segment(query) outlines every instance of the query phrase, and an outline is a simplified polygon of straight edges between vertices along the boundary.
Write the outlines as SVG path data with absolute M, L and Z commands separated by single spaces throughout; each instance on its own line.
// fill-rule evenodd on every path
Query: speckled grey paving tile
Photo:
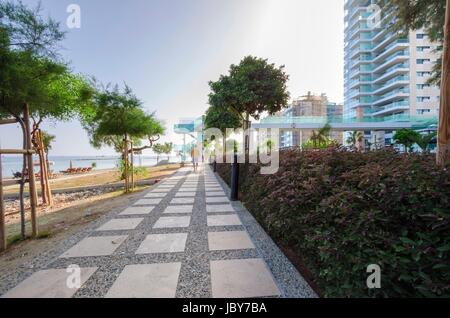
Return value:
M 144 219 L 142 218 L 125 218 L 123 219 L 114 219 L 109 221 L 97 229 L 97 231 L 113 231 L 128 230 L 132 230 L 136 228 Z
M 42 270 L 35 273 L 2 296 L 2 298 L 71 298 L 77 291 L 94 273 L 97 269 L 97 267 L 83 268 L 68 269 L 56 269 Z M 67 281 L 73 276 L 73 272 L 79 270 L 80 276 L 80 287 L 75 286 L 68 286 Z
M 184 252 L 188 233 L 171 233 L 167 234 L 154 234 L 148 235 L 144 241 L 141 244 L 135 254 L 141 254 L 164 253 L 171 253 Z
M 179 214 L 192 213 L 193 211 L 193 205 L 174 205 L 170 206 L 167 206 L 163 213 L 166 214 Z
M 210 251 L 225 250 L 232 250 L 251 249 L 255 248 L 255 247 L 248 235 L 246 231 L 228 231 L 224 232 L 208 232 L 208 242 Z
M 195 198 L 175 198 L 170 201 L 170 204 L 194 204 Z
M 126 266 L 111 288 L 105 296 L 107 298 L 174 298 L 176 293 L 178 279 L 181 267 L 181 263 L 165 263 L 161 264 L 148 264 L 130 265 Z
M 231 226 L 242 225 L 241 221 L 237 215 L 233 214 L 234 215 L 208 215 L 207 220 L 207 222 L 208 226 L 212 227 L 217 226 Z
M 272 276 L 261 259 L 243 259 L 239 260 L 225 260 L 211 261 L 211 272 L 212 298 L 249 298 L 260 297 L 279 296 L 280 292 Z
M 206 205 L 206 210 L 208 213 L 212 213 L 229 212 L 235 212 L 235 210 L 232 206 L 231 204 L 225 204 L 209 205 L 210 204 Z
M 133 206 L 126 209 L 118 215 L 126 216 L 129 215 L 142 215 L 149 214 L 154 210 L 155 206 Z
M 155 224 L 153 228 L 155 229 L 168 228 L 184 228 L 189 226 L 191 218 L 190 216 L 178 216 L 174 217 L 161 217 Z
M 86 238 L 82 240 L 74 246 L 61 255 L 60 258 L 84 257 L 97 256 L 102 256 L 109 255 L 113 254 L 116 249 L 125 241 L 128 236 L 112 236 L 90 237 Z

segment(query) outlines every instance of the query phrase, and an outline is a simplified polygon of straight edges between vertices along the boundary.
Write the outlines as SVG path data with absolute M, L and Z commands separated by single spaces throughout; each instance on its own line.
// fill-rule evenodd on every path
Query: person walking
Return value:
M 199 160 L 199 152 L 197 148 L 198 147 L 193 147 L 191 151 L 191 155 L 194 171 L 194 173 L 196 173 L 198 168 Z

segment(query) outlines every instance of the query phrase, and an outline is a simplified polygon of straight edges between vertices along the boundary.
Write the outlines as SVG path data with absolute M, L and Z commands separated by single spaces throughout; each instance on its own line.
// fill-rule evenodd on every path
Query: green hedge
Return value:
M 292 150 L 282 151 L 280 155 L 280 171 L 274 175 L 260 175 L 258 165 L 240 165 L 240 189 L 242 201 L 277 242 L 292 249 L 308 267 L 324 297 L 450 297 L 450 172 L 439 168 L 434 163 L 434 157 L 430 155 L 403 155 L 388 150 L 364 153 L 347 152 L 338 148 L 319 151 L 308 151 Z M 369 264 L 379 264 L 382 270 L 382 289 L 369 290 L 366 285 L 367 274 L 366 269 Z M 230 174 L 230 165 L 223 164 L 217 170 L 228 183 Z

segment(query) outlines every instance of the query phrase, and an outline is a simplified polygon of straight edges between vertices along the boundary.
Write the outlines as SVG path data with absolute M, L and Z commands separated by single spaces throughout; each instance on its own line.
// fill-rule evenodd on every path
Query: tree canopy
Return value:
M 154 114 L 148 114 L 143 110 L 141 101 L 136 97 L 127 85 L 122 93 L 117 85 L 112 89 L 107 88 L 94 94 L 92 104 L 84 109 L 82 116 L 82 122 L 84 127 L 88 132 L 90 136 L 92 145 L 98 148 L 104 145 L 114 146 L 116 150 L 123 149 L 123 143 L 124 138 L 130 139 L 138 146 L 141 139 L 147 138 L 151 141 L 154 136 L 159 135 L 164 133 L 164 129 L 160 122 L 154 118 Z
M 241 127 L 242 124 L 240 116 L 224 107 L 214 106 L 208 107 L 205 117 L 205 128 L 208 129 L 215 128 L 220 129 L 223 133 L 228 128 L 236 128 Z
M 209 97 L 209 102 L 211 106 L 224 108 L 233 112 L 238 116 L 245 120 L 248 115 L 257 119 L 263 112 L 267 112 L 271 115 L 279 111 L 287 105 L 289 97 L 287 90 L 287 82 L 289 77 L 284 71 L 284 66 L 277 67 L 273 64 L 269 64 L 266 59 L 247 56 L 237 65 L 231 64 L 228 75 L 222 75 L 218 81 L 209 83 L 211 90 Z

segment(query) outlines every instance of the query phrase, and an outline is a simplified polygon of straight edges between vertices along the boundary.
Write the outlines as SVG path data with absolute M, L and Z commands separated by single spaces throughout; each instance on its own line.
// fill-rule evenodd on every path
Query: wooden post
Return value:
M 443 48 L 442 71 L 441 85 L 440 106 L 439 124 L 438 133 L 437 165 L 444 166 L 450 162 L 450 0 L 447 0 L 446 5 L 446 14 L 444 30 L 444 43 Z
M 3 197 L 3 190 L 2 169 L 2 162 L 1 153 L 0 156 L 0 252 L 6 250 L 7 245 L 5 223 L 5 215 Z
M 41 152 L 42 159 L 41 161 L 43 165 L 43 171 L 41 176 L 44 180 L 45 190 L 46 202 L 48 206 L 52 206 L 53 204 L 53 200 L 50 186 L 49 177 L 48 164 L 48 160 L 47 155 L 45 151 L 43 142 L 42 137 L 42 133 L 40 129 L 38 131 L 38 138 L 39 148 Z
M 130 144 L 131 152 L 131 189 L 134 190 L 135 186 L 134 169 L 134 156 L 133 143 L 131 140 Z
M 31 215 L 32 237 L 37 237 L 38 233 L 37 216 L 37 196 L 33 163 L 33 156 L 31 151 L 26 155 L 27 159 L 28 170 L 29 186 L 29 191 L 30 203 Z M 28 104 L 24 104 L 24 120 L 26 131 L 26 146 L 27 150 L 32 150 L 31 135 L 30 123 L 29 116 L 29 109 Z
M 129 186 L 128 181 L 129 183 L 128 175 L 128 145 L 127 136 L 125 136 L 124 141 L 124 165 L 125 183 L 125 192 L 127 193 L 129 189 Z

